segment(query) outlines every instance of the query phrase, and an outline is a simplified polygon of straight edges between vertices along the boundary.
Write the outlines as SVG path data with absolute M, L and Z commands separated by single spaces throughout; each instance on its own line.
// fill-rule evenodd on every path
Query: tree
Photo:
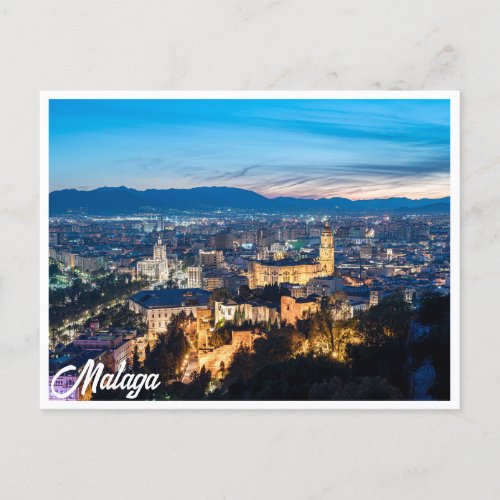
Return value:
M 134 373 L 139 373 L 141 366 L 139 359 L 138 347 L 139 346 L 135 345 L 133 353 L 132 362 L 132 369 Z
M 351 318 L 344 320 L 339 320 L 334 322 L 334 336 L 335 340 L 334 351 L 333 353 L 335 358 L 340 361 L 346 361 L 346 356 L 347 346 L 351 344 L 359 344 L 361 341 L 361 336 L 359 333 L 359 318 Z
M 60 342 L 60 338 L 61 334 L 58 330 L 57 328 L 53 327 L 50 328 L 49 338 L 49 342 L 51 349 L 54 349 L 59 342 Z
M 262 291 L 260 298 L 265 301 L 268 301 L 276 305 L 280 305 L 281 295 L 281 290 L 279 285 L 265 285 Z
M 330 354 L 334 352 L 335 344 L 335 340 L 332 315 L 326 304 L 322 304 L 321 309 L 311 317 L 308 339 L 309 338 L 311 352 L 321 355 L 324 354 Z
M 327 381 L 317 382 L 312 385 L 308 395 L 308 399 L 313 400 L 329 400 L 346 401 L 369 400 L 381 401 L 386 400 L 402 400 L 402 394 L 386 380 L 379 377 L 363 377 L 359 379 L 345 381 L 341 378 L 337 376 Z
M 427 335 L 415 340 L 412 344 L 412 353 L 416 367 L 427 360 L 431 361 L 436 372 L 436 380 L 433 387 L 429 390 L 429 394 L 433 397 L 440 400 L 450 400 L 450 294 L 443 296 L 439 294 L 427 294 L 423 297 L 421 307 L 418 313 L 418 318 L 421 323 L 430 326 L 430 331 Z
M 251 298 L 252 296 L 252 292 L 249 287 L 248 285 L 244 285 L 240 286 L 238 295 L 244 300 L 247 300 Z
M 51 263 L 49 266 L 49 277 L 53 277 L 59 274 L 59 267 L 57 263 Z
M 250 376 L 246 378 L 241 377 L 231 382 L 226 393 L 221 391 L 214 394 L 215 398 L 238 400 L 246 399 L 251 400 L 307 400 L 312 384 L 338 376 L 345 380 L 349 375 L 349 371 L 346 366 L 336 362 L 331 357 L 325 356 L 316 357 L 310 356 L 298 356 L 298 357 L 268 364 L 256 371 Z M 232 370 L 233 364 L 229 369 Z
M 361 342 L 354 344 L 349 344 L 346 349 L 346 358 L 352 368 L 354 376 L 365 376 L 372 377 L 377 376 L 387 379 L 389 383 L 399 389 L 403 396 L 407 397 L 409 393 L 409 382 L 410 374 L 408 341 L 411 312 L 411 308 L 405 301 L 401 293 L 397 293 L 384 299 L 359 318 L 359 333 Z
M 231 292 L 227 289 L 227 288 L 223 287 L 222 288 L 218 288 L 214 289 L 209 299 L 209 304 L 213 309 L 215 301 L 223 301 L 223 300 L 232 298 Z

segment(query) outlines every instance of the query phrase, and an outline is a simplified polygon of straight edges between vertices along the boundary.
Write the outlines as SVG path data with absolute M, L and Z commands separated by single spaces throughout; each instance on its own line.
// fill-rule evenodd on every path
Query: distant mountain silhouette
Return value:
M 80 212 L 90 214 L 121 214 L 152 211 L 166 211 L 171 210 L 208 212 L 220 209 L 229 209 L 251 211 L 270 211 L 276 213 L 321 212 L 330 211 L 335 212 L 406 211 L 410 213 L 449 212 L 449 197 L 438 199 L 424 199 L 414 200 L 407 198 L 397 198 L 362 200 L 351 200 L 339 197 L 314 200 L 287 197 L 267 198 L 252 191 L 237 188 L 223 187 L 201 187 L 189 189 L 149 189 L 142 191 L 128 188 L 123 187 L 104 187 L 88 191 L 69 189 L 51 192 L 49 196 L 50 215 L 59 215 L 71 212 Z

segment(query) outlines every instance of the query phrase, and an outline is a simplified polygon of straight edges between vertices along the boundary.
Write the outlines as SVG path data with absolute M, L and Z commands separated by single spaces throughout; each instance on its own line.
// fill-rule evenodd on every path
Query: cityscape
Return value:
M 125 401 L 128 397 L 123 387 L 93 389 L 79 382 L 90 361 L 102 364 L 105 374 L 158 375 L 159 385 L 139 389 L 134 398 L 144 401 L 333 401 L 450 400 L 450 251 L 449 124 L 448 101 L 395 104 L 391 101 L 366 103 L 361 111 L 359 101 L 310 103 L 279 102 L 275 110 L 257 103 L 217 100 L 208 104 L 176 101 L 163 108 L 163 102 L 129 103 L 118 101 L 104 104 L 60 100 L 51 109 L 51 190 L 49 198 L 49 399 L 75 386 L 67 401 Z M 162 153 L 149 160 L 132 149 L 148 144 L 162 126 L 170 133 L 161 136 Z M 128 142 L 127 160 L 109 158 L 115 140 Z M 234 122 L 226 157 L 220 138 L 233 118 Z M 263 140 L 263 128 L 270 127 L 276 136 Z M 270 112 L 279 116 L 278 123 L 267 123 Z M 112 166 L 86 169 L 84 162 Z M 71 365 L 74 369 L 54 378 L 59 371 Z M 105 186 L 113 174 L 116 188 Z M 122 106 L 123 115 L 117 115 L 112 106 Z M 132 123 L 116 125 L 125 115 Z M 74 119 L 85 110 L 85 122 Z M 305 115 L 303 128 L 295 124 Z M 89 140 L 96 146 L 88 154 Z M 101 139 L 112 132 L 111 142 Z M 229 113 L 237 107 L 238 119 Z M 357 159 L 348 152 L 356 147 Z M 311 126 L 313 110 L 317 121 Z M 217 184 L 207 182 L 209 174 Z

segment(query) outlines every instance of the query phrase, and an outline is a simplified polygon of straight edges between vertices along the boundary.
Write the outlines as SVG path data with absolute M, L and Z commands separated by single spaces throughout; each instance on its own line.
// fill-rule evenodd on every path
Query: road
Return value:
M 190 346 L 190 349 L 186 357 L 185 362 L 185 370 L 181 379 L 182 383 L 186 384 L 191 382 L 192 378 L 192 374 L 195 372 L 199 372 L 198 356 L 197 351 L 191 340 L 187 334 L 185 336 Z

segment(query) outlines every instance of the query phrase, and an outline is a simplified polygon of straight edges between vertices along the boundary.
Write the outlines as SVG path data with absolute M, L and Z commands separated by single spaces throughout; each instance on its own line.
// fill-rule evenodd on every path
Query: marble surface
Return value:
M 0 256 L 0 390 L 0 474 L 2 498 L 185 498 L 285 498 L 289 499 L 366 498 L 498 498 L 500 448 L 499 351 L 498 311 L 500 175 L 498 132 L 500 128 L 499 2 L 493 1 L 335 1 L 297 0 L 127 1 L 54 1 L 0 0 L 0 96 L 1 100 L 0 129 Z M 338 89 L 459 89 L 462 93 L 462 410 L 450 412 L 121 412 L 41 412 L 38 408 L 38 216 L 39 152 L 38 91 L 116 89 Z

